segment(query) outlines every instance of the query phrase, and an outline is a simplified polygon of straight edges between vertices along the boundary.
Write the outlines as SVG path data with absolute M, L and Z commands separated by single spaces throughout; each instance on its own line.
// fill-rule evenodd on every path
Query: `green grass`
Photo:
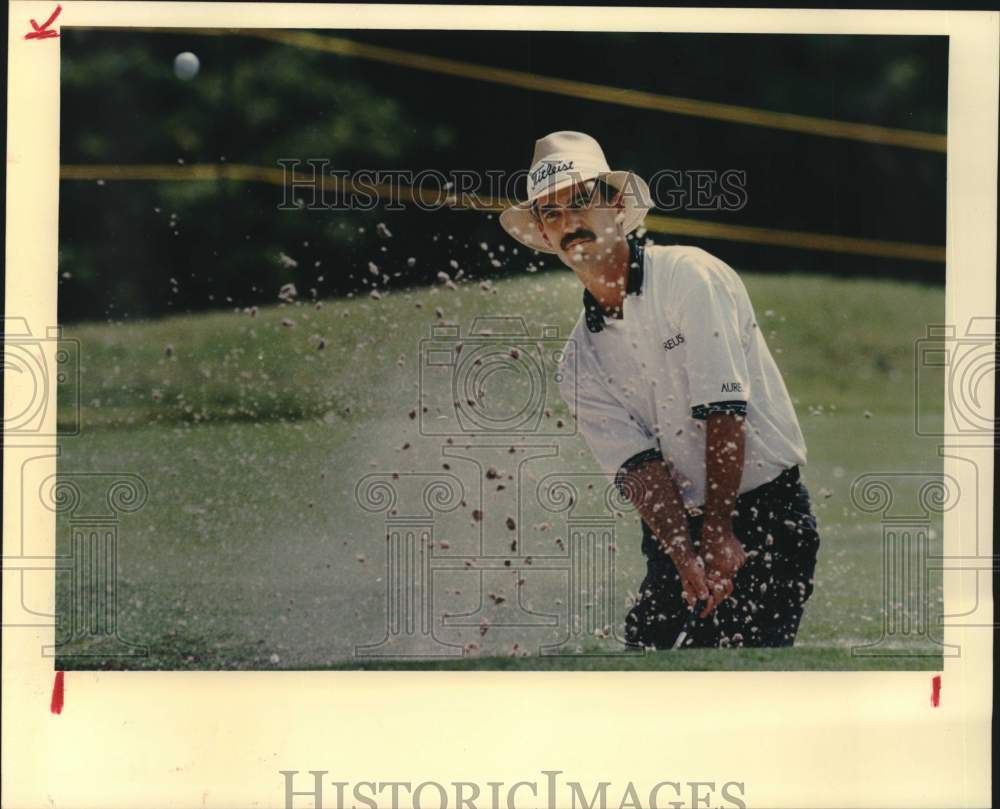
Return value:
M 440 636 L 459 646 L 476 643 L 478 653 L 441 662 L 358 660 L 353 649 L 382 637 L 385 617 L 385 517 L 358 507 L 355 484 L 369 473 L 441 473 L 444 462 L 466 487 L 465 504 L 435 518 L 435 539 L 449 541 L 451 561 L 474 558 L 478 547 L 472 507 L 507 508 L 506 494 L 488 493 L 481 503 L 473 484 L 480 476 L 471 460 L 442 458 L 443 439 L 421 435 L 409 412 L 417 407 L 418 345 L 436 323 L 455 322 L 465 329 L 476 315 L 523 315 L 532 335 L 548 324 L 567 334 L 580 308 L 580 288 L 567 272 L 498 280 L 494 291 L 463 283 L 456 291 L 422 288 L 394 291 L 378 301 L 363 298 L 263 308 L 256 314 L 221 312 L 139 323 L 70 325 L 65 336 L 81 341 L 81 435 L 63 438 L 60 473 L 129 472 L 146 480 L 150 499 L 139 512 L 122 515 L 119 524 L 119 627 L 122 637 L 149 648 L 144 658 L 61 656 L 59 667 L 190 669 L 440 668 L 551 669 L 804 669 L 939 668 L 940 657 L 852 657 L 851 647 L 878 639 L 882 624 L 880 516 L 858 510 L 850 499 L 850 483 L 864 472 L 901 471 L 941 475 L 934 441 L 914 436 L 913 346 L 929 325 L 943 321 L 943 289 L 894 282 L 743 274 L 760 321 L 795 402 L 810 451 L 805 476 L 823 536 L 816 585 L 794 650 L 691 651 L 632 656 L 513 657 L 510 650 L 558 640 L 558 630 L 499 626 L 437 627 Z M 616 522 L 617 618 L 642 575 L 638 520 L 630 513 Z M 558 556 L 559 519 L 526 499 L 521 505 L 520 550 L 539 556 Z M 555 471 L 597 472 L 581 438 L 557 437 L 561 455 L 525 463 L 523 484 Z M 476 609 L 475 571 L 435 573 L 435 609 L 456 613 Z M 520 595 L 534 610 L 551 611 L 562 586 L 556 575 L 530 571 Z M 943 393 L 939 379 L 921 380 L 919 407 L 940 414 Z M 508 456 L 504 445 L 492 463 L 513 475 L 524 454 Z M 59 516 L 59 542 L 66 551 L 70 520 Z M 547 424 L 569 418 L 557 398 Z M 935 520 L 932 546 L 941 547 L 941 524 Z M 592 638 L 580 643 L 585 651 L 606 648 Z M 940 581 L 933 582 L 932 609 L 940 602 Z M 89 642 L 77 641 L 66 651 L 85 652 Z M 67 587 L 60 586 L 60 609 L 65 615 Z M 915 498 L 916 482 L 897 496 Z M 515 587 L 499 576 L 492 587 Z
M 319 310 L 309 303 L 261 308 L 255 317 L 236 311 L 173 317 L 148 322 L 71 325 L 65 336 L 82 341 L 80 414 L 87 428 L 136 426 L 151 423 L 288 420 L 328 417 L 353 421 L 397 412 L 398 395 L 408 396 L 416 381 L 416 345 L 439 321 L 468 325 L 476 315 L 522 316 L 533 334 L 543 325 L 554 325 L 567 335 L 580 309 L 580 285 L 567 271 L 517 277 L 497 284 L 495 294 L 468 283 L 455 292 L 421 287 L 394 292 L 377 302 L 366 297 L 328 301 Z M 942 289 L 894 281 L 844 280 L 798 275 L 789 277 L 745 273 L 744 278 L 761 325 L 800 410 L 819 407 L 860 415 L 866 410 L 879 414 L 912 414 L 914 403 L 914 345 L 929 325 L 944 322 Z M 936 384 L 919 389 L 922 409 L 940 412 L 944 388 Z M 390 397 L 368 395 L 392 382 L 404 386 Z M 324 338 L 328 347 L 317 352 L 313 336 Z M 434 317 L 439 306 L 446 319 Z

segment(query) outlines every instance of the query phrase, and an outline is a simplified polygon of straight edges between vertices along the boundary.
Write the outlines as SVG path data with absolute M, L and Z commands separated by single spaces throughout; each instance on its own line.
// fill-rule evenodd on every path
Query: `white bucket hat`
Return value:
M 526 201 L 512 205 L 500 214 L 500 224 L 512 237 L 532 249 L 548 253 L 557 253 L 543 239 L 531 209 L 532 204 L 541 197 L 564 187 L 587 180 L 600 179 L 623 192 L 622 196 L 625 234 L 629 233 L 639 226 L 651 206 L 648 184 L 635 174 L 627 171 L 611 171 L 600 145 L 593 137 L 580 132 L 560 131 L 548 135 L 536 141 L 531 167 L 528 174 L 528 197 Z

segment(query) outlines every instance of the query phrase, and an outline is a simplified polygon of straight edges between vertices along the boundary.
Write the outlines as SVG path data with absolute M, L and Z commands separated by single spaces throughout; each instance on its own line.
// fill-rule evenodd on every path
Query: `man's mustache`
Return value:
M 575 240 L 581 238 L 587 238 L 591 240 L 596 240 L 596 235 L 590 231 L 585 229 L 581 229 L 563 237 L 560 244 L 563 251 L 567 250 L 570 243 Z

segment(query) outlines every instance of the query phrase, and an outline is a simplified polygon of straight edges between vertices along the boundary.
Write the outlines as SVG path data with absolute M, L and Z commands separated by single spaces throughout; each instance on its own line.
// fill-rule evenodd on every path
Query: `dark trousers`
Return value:
M 688 622 L 691 612 L 682 596 L 681 580 L 670 558 L 644 521 L 642 549 L 647 559 L 647 571 L 637 601 L 626 617 L 626 638 L 629 643 L 669 650 L 688 621 L 684 647 L 717 647 L 721 646 L 776 647 L 793 645 L 807 599 L 812 595 L 819 536 L 806 487 L 800 481 L 798 467 L 792 467 L 770 482 L 738 497 L 733 529 L 749 557 L 735 577 L 733 595 L 704 620 Z M 695 550 L 699 552 L 703 515 L 687 515 Z

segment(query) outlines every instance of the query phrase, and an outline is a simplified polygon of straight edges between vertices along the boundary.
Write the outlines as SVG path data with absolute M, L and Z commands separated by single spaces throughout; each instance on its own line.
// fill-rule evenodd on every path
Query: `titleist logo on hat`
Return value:
M 622 192 L 620 202 L 623 217 L 622 226 L 626 235 L 636 229 L 651 206 L 649 190 L 645 182 L 632 172 L 611 169 L 599 144 L 593 137 L 584 133 L 569 131 L 557 131 L 537 140 L 526 179 L 528 187 L 527 199 L 512 204 L 500 214 L 500 225 L 516 240 L 534 250 L 547 253 L 557 253 L 559 249 L 548 242 L 541 231 L 536 216 L 535 204 L 544 196 L 573 185 L 597 179 Z
M 560 172 L 569 170 L 574 167 L 574 161 L 563 161 L 556 163 L 548 163 L 531 172 L 531 179 L 533 186 L 541 182 Z

